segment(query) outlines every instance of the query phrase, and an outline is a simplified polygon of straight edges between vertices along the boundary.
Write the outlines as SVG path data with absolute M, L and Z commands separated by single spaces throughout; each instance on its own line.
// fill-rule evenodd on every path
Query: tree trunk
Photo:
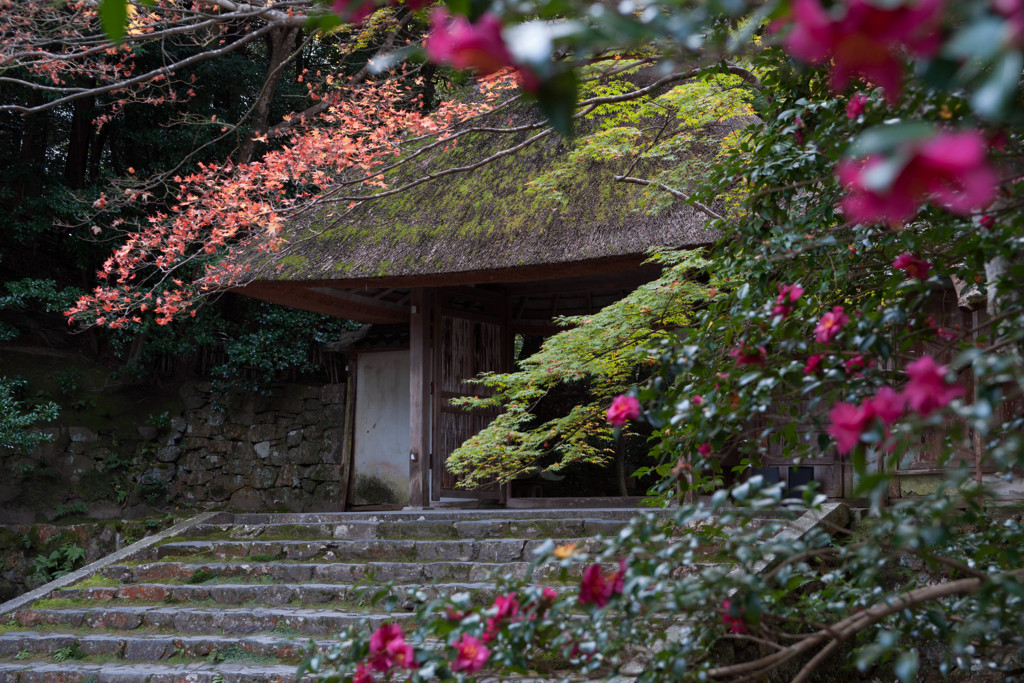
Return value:
M 67 186 L 74 189 L 80 189 L 85 186 L 89 160 L 89 156 L 94 130 L 93 112 L 95 101 L 95 97 L 85 97 L 74 101 L 73 108 L 69 143 L 67 149 L 64 178 Z
M 22 199 L 41 196 L 42 190 L 42 180 L 44 173 L 44 164 L 50 117 L 49 113 L 40 113 L 23 118 L 19 152 L 19 166 L 21 171 L 13 184 L 12 208 L 18 206 Z M 29 106 L 36 106 L 42 102 L 42 95 L 34 91 L 29 94 Z
M 100 174 L 101 166 L 102 154 L 110 133 L 110 126 L 106 125 L 101 128 L 97 135 L 93 136 L 93 141 L 90 152 L 89 169 L 89 181 L 92 185 L 98 183 Z
M 252 122 L 253 134 L 243 141 L 238 156 L 238 163 L 246 163 L 252 160 L 255 149 L 255 142 L 253 138 L 267 134 L 269 127 L 269 117 L 271 104 L 278 84 L 284 72 L 283 65 L 290 55 L 300 31 L 298 28 L 283 27 L 275 30 L 268 34 L 268 61 L 266 75 L 263 86 L 252 111 Z

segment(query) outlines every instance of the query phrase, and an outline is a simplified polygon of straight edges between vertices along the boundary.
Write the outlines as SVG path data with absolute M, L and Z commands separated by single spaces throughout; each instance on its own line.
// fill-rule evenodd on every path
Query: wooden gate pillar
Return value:
M 417 508 L 429 507 L 430 499 L 429 489 L 430 453 L 432 359 L 431 328 L 433 291 L 417 286 L 411 293 L 410 338 L 410 419 L 409 506 Z

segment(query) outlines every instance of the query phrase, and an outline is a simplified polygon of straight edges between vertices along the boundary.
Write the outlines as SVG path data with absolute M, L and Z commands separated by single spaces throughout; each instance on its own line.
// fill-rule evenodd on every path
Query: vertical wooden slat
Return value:
M 504 488 L 492 483 L 473 490 L 457 488 L 459 478 L 447 471 L 444 464 L 451 452 L 489 424 L 496 414 L 493 409 L 468 411 L 450 405 L 453 397 L 490 394 L 491 390 L 485 387 L 466 385 L 463 380 L 474 377 L 484 370 L 503 371 L 508 369 L 511 352 L 511 339 L 508 335 L 508 319 L 507 294 L 454 288 L 440 288 L 435 309 L 435 330 L 434 353 L 435 381 L 432 475 L 433 489 L 431 494 L 434 499 L 444 496 L 502 499 Z
M 430 392 L 431 370 L 432 366 L 430 330 L 431 310 L 431 295 L 423 288 L 413 288 L 412 293 L 412 312 L 410 318 L 410 461 L 409 465 L 410 507 L 429 507 L 429 464 L 431 411 Z
M 356 382 L 356 364 L 353 359 L 347 382 L 345 398 L 345 423 L 343 429 L 341 463 L 341 473 L 339 478 L 341 491 L 338 502 L 337 511 L 345 511 L 346 506 L 351 499 L 352 483 L 354 468 L 354 435 Z
M 431 396 L 432 406 L 431 449 L 430 457 L 431 475 L 431 500 L 440 501 L 443 481 L 445 452 L 444 438 L 447 433 L 442 423 L 443 391 L 445 372 L 442 355 L 446 346 L 446 333 L 444 329 L 445 320 L 441 310 L 445 302 L 443 290 L 435 290 L 433 294 L 434 308 L 432 356 L 431 355 L 434 371 L 434 382 Z

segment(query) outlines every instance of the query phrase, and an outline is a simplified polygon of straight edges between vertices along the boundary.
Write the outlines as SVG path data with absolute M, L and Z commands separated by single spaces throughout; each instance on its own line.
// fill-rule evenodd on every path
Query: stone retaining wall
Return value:
M 81 549 L 83 554 L 75 563 L 73 568 L 78 568 L 131 544 L 173 523 L 173 518 L 128 521 L 113 521 L 64 525 L 41 524 L 33 525 L 0 525 L 0 603 L 11 599 L 54 578 L 53 574 L 37 572 L 36 560 L 71 546 Z
M 342 479 L 348 477 L 342 461 L 345 408 L 345 384 L 315 386 L 291 384 L 275 385 L 269 397 L 242 393 L 225 396 L 212 393 L 209 383 L 193 382 L 180 386 L 178 408 L 160 416 L 120 416 L 116 427 L 104 422 L 93 428 L 75 425 L 50 428 L 53 439 L 29 455 L 0 456 L 0 463 L 10 475 L 0 483 L 0 522 L 27 523 L 52 519 L 62 515 L 133 519 L 154 508 L 187 507 L 204 509 L 218 507 L 246 510 L 324 511 L 337 509 L 344 499 Z

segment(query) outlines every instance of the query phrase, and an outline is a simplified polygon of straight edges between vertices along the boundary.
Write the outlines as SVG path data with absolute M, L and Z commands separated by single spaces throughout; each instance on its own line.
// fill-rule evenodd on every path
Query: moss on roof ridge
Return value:
M 582 156 L 570 165 L 564 162 L 602 128 L 609 116 L 584 118 L 577 136 L 568 141 L 552 135 L 515 154 L 499 158 L 475 170 L 427 182 L 394 195 L 370 201 L 350 211 L 344 204 L 326 204 L 287 226 L 282 236 L 290 243 L 278 254 L 249 254 L 245 259 L 263 280 L 326 280 L 457 272 L 574 261 L 644 253 L 651 246 L 694 246 L 710 243 L 715 236 L 705 230 L 706 217 L 690 206 L 679 202 L 659 207 L 650 203 L 651 190 L 641 186 L 613 181 L 612 176 L 629 170 L 633 175 L 657 175 L 664 164 L 655 159 L 639 160 Z M 423 175 L 471 163 L 523 142 L 537 133 L 537 129 L 508 134 L 472 132 L 463 135 L 453 147 L 421 151 L 389 176 L 388 187 L 398 187 Z M 718 145 L 707 143 L 749 122 L 741 119 L 718 121 L 692 149 L 686 163 L 711 164 Z M 492 117 L 520 126 L 541 120 L 532 107 L 523 102 Z M 665 117 L 642 119 L 651 128 L 666 127 Z

